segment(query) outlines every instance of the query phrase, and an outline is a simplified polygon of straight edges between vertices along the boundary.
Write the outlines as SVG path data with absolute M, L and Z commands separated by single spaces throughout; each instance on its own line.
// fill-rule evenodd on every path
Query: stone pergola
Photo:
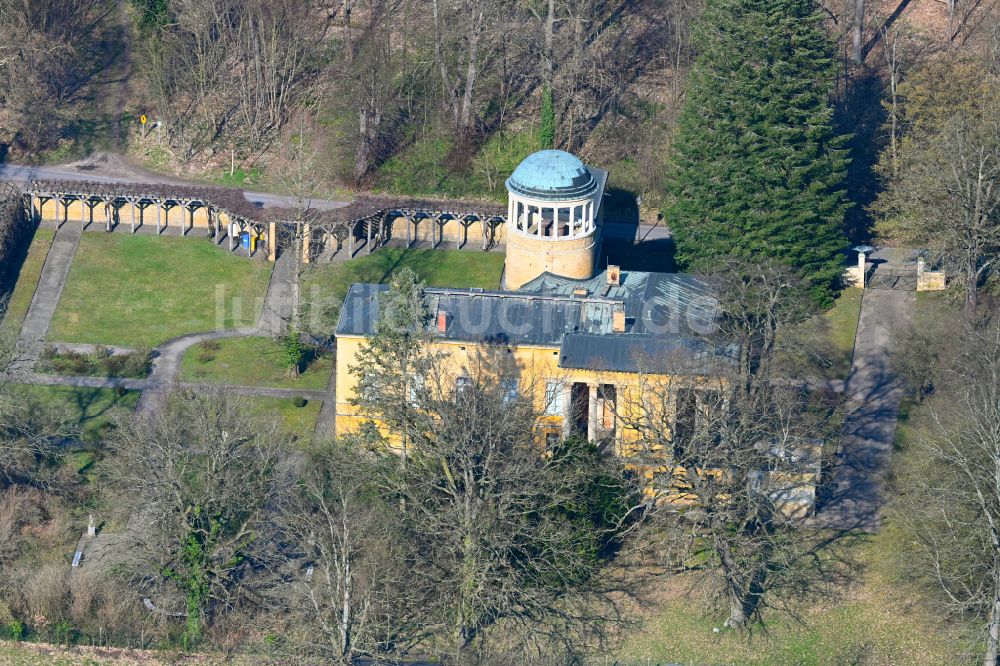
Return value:
M 260 236 L 265 235 L 268 224 L 261 211 L 244 198 L 243 191 L 224 188 L 160 184 L 112 183 L 60 180 L 31 180 L 25 190 L 28 212 L 37 217 L 46 201 L 55 201 L 57 206 L 57 227 L 69 222 L 69 210 L 72 203 L 81 202 L 80 223 L 82 227 L 95 222 L 95 209 L 102 209 L 105 228 L 108 232 L 119 223 L 126 208 L 132 233 L 150 222 L 145 219 L 149 208 L 155 209 L 156 234 L 163 234 L 165 219 L 171 209 L 182 208 L 188 217 L 180 226 L 180 235 L 185 236 L 195 226 L 194 217 L 197 210 L 204 210 L 207 216 L 209 235 L 213 235 L 216 245 L 222 242 L 224 224 L 230 251 L 236 248 L 238 236 L 248 230 Z M 273 255 L 275 249 L 272 241 L 269 246 L 269 255 Z M 231 232 L 236 226 L 240 230 L 236 235 Z M 274 238 L 272 228 L 268 237 Z
M 461 231 L 454 239 L 456 250 L 468 242 L 469 228 L 479 224 L 481 231 L 481 248 L 485 251 L 495 242 L 496 228 L 506 223 L 504 207 L 496 203 L 454 200 L 402 199 L 383 197 L 359 196 L 350 204 L 342 208 L 322 211 L 309 211 L 303 223 L 303 255 L 306 262 L 312 261 L 331 245 L 331 241 L 336 241 L 336 252 L 347 242 L 349 257 L 354 257 L 358 249 L 358 243 L 363 241 L 366 254 L 384 244 L 397 233 L 396 222 L 401 220 L 405 226 L 406 247 L 412 247 L 421 224 L 431 224 L 431 246 L 436 248 L 444 242 L 445 225 L 456 224 Z

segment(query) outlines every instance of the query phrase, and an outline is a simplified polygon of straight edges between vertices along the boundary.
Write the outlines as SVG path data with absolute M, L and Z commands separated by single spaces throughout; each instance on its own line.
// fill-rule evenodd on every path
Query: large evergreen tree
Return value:
M 713 271 L 724 256 L 752 260 L 770 256 L 790 265 L 805 279 L 817 304 L 827 304 L 840 273 L 846 240 L 841 228 L 847 206 L 844 187 L 847 159 L 843 138 L 834 133 L 829 95 L 835 73 L 832 44 L 821 25 L 814 0 L 710 0 L 698 30 L 699 55 L 693 67 L 675 141 L 665 214 L 676 240 L 678 264 L 690 270 Z

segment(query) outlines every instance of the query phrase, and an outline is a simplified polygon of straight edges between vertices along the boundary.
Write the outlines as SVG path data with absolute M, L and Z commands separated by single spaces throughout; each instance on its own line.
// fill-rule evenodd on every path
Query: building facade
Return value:
M 460 386 L 484 356 L 501 355 L 517 367 L 520 394 L 532 394 L 539 415 L 539 440 L 548 441 L 576 434 L 624 455 L 639 436 L 637 424 L 650 398 L 668 399 L 671 405 L 657 422 L 664 430 L 680 427 L 680 419 L 699 414 L 699 395 L 726 374 L 719 365 L 734 362 L 735 350 L 714 334 L 720 314 L 711 284 L 696 275 L 622 270 L 615 266 L 595 271 L 602 235 L 602 202 L 607 172 L 587 167 L 574 156 L 558 151 L 543 151 L 527 158 L 508 179 L 505 277 L 503 290 L 426 288 L 429 341 L 441 359 L 442 372 Z M 355 432 L 370 419 L 353 405 L 358 380 L 351 371 L 364 341 L 375 332 L 381 299 L 389 287 L 381 284 L 353 284 L 344 300 L 336 332 L 336 433 Z M 818 471 L 818 456 L 814 472 L 792 478 L 799 496 L 791 510 L 805 513 L 812 507 Z M 686 394 L 691 409 L 677 410 L 678 396 Z

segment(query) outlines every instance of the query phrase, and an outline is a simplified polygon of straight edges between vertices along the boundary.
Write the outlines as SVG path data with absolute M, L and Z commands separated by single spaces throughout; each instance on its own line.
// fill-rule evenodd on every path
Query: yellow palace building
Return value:
M 607 172 L 584 165 L 576 156 L 551 149 L 530 155 L 507 180 L 508 204 L 504 289 L 500 291 L 469 289 L 430 288 L 426 290 L 437 349 L 452 361 L 457 373 L 486 348 L 507 350 L 537 393 L 539 411 L 545 414 L 546 434 L 552 437 L 579 431 L 596 440 L 622 439 L 621 408 L 641 383 L 656 375 L 668 376 L 668 359 L 702 353 L 707 343 L 702 335 L 713 331 L 716 308 L 708 285 L 694 275 L 624 271 L 612 266 L 599 273 L 594 269 L 602 244 L 603 203 Z M 337 329 L 337 431 L 354 431 L 364 419 L 351 404 L 357 381 L 350 371 L 362 341 L 375 330 L 379 297 L 388 287 L 375 284 L 353 284 L 346 297 Z
M 548 150 L 530 155 L 506 181 L 509 198 L 505 229 L 506 253 L 503 290 L 426 288 L 432 339 L 458 386 L 463 380 L 462 373 L 484 354 L 510 354 L 529 385 L 517 388 L 534 392 L 545 440 L 578 433 L 618 451 L 629 442 L 629 426 L 652 386 L 671 386 L 675 408 L 668 422 L 680 428 L 677 397 L 687 393 L 688 416 L 696 419 L 699 385 L 711 378 L 712 364 L 727 361 L 727 349 L 713 336 L 719 311 L 709 284 L 695 275 L 596 268 L 602 242 L 604 191 L 608 173 L 588 166 L 567 152 Z M 353 284 L 346 297 L 336 331 L 336 430 L 341 434 L 356 430 L 366 419 L 351 403 L 357 387 L 351 370 L 363 340 L 374 332 L 380 297 L 389 287 L 376 284 Z M 685 376 L 678 381 L 679 367 Z

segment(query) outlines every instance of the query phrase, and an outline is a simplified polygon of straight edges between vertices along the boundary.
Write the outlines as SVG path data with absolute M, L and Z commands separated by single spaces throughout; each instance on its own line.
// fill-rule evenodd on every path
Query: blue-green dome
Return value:
M 568 152 L 557 150 L 543 150 L 528 156 L 515 170 L 507 180 L 506 185 L 509 192 L 530 198 L 551 201 L 570 201 L 582 199 L 592 195 L 597 191 L 598 185 L 590 172 L 580 159 Z

